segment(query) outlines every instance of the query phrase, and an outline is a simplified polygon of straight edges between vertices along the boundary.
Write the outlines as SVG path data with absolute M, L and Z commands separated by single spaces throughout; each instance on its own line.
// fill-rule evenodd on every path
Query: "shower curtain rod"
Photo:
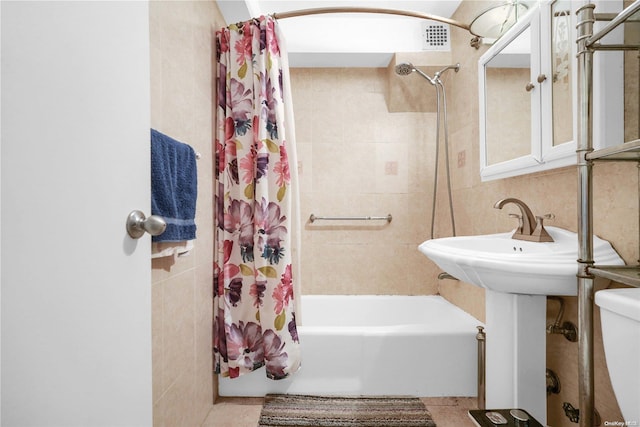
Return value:
M 436 21 L 452 25 L 466 30 L 470 32 L 470 26 L 455 20 L 435 15 L 432 15 L 420 12 L 383 8 L 355 7 L 329 7 L 325 8 L 316 8 L 296 10 L 285 12 L 279 12 L 270 14 L 276 19 L 283 19 L 295 17 L 320 14 L 341 13 L 372 13 L 398 15 Z

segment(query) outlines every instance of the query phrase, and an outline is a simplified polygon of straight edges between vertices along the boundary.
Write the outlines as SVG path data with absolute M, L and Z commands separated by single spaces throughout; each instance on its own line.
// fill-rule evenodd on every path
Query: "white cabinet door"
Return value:
M 577 106 L 577 76 L 575 11 L 581 3 L 568 0 L 545 0 L 534 7 L 483 54 L 478 63 L 479 87 L 480 174 L 483 181 L 522 175 L 576 164 Z M 594 59 L 594 83 L 593 93 L 595 117 L 605 117 L 594 121 L 594 148 L 602 148 L 623 143 L 623 58 L 621 52 L 601 52 Z M 620 11 L 622 3 L 618 0 L 594 0 L 597 13 Z M 595 28 L 605 23 L 598 21 Z
M 1 2 L 2 49 L 1 228 L 2 426 L 57 426 L 152 426 L 151 355 L 150 236 L 134 241 L 125 233 L 125 219 L 133 208 L 150 214 L 149 144 L 149 22 L 147 2 Z

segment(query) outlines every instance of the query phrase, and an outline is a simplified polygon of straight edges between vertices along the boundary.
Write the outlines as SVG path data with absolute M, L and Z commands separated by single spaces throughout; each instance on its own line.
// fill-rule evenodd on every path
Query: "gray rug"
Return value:
M 292 395 L 274 395 L 266 395 L 258 427 L 278 427 L 291 426 L 302 427 L 306 426 L 319 427 L 436 427 L 431 415 L 420 399 L 409 397 L 351 397 Z

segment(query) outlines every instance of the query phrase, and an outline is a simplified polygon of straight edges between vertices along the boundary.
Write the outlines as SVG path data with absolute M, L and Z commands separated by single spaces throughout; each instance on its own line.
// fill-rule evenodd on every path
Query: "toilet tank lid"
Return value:
M 601 308 L 635 320 L 640 322 L 640 288 L 623 288 L 621 289 L 607 289 L 596 292 L 595 297 L 595 303 Z

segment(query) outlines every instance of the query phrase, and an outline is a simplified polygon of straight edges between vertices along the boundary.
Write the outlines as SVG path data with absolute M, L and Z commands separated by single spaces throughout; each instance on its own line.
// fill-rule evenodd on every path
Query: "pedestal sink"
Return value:
M 486 289 L 486 408 L 523 408 L 542 423 L 546 423 L 546 295 L 563 295 L 572 296 L 577 294 L 578 248 L 578 234 L 556 227 L 546 227 L 554 242 L 533 242 L 512 239 L 513 232 L 487 235 L 452 237 L 429 240 L 419 245 L 419 250 L 446 272 L 457 279 Z M 596 263 L 604 265 L 625 265 L 623 261 L 607 241 L 594 237 L 594 258 Z

